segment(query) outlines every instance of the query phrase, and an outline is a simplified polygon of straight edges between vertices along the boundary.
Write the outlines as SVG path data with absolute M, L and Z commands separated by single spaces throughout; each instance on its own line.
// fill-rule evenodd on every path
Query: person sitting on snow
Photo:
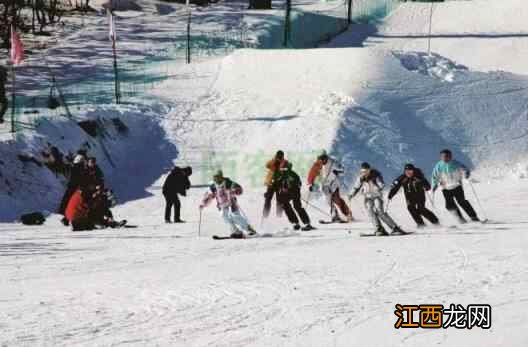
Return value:
M 280 169 L 274 180 L 273 185 L 277 187 L 278 200 L 282 206 L 286 214 L 288 219 L 293 225 L 294 230 L 302 229 L 304 231 L 316 229 L 310 225 L 310 219 L 305 209 L 303 208 L 301 200 L 301 189 L 302 183 L 300 178 L 297 173 L 292 170 L 292 163 L 284 163 Z M 301 228 L 299 224 L 299 218 L 305 226 Z M 293 209 L 290 203 L 291 201 L 293 204 Z M 295 212 L 300 216 L 298 218 Z
M 126 225 L 126 220 L 119 221 L 115 221 L 113 214 L 110 209 L 112 207 L 116 205 L 116 201 L 112 191 L 99 184 L 95 188 L 88 203 L 89 210 L 88 215 L 89 220 L 95 225 L 105 228 L 107 227 L 114 228 L 120 227 Z
M 433 170 L 432 177 L 433 192 L 435 192 L 439 185 L 442 187 L 442 192 L 444 196 L 447 210 L 451 213 L 458 219 L 460 223 L 466 223 L 465 219 L 462 215 L 454 200 L 456 200 L 472 221 L 480 221 L 473 207 L 465 197 L 462 181 L 465 177 L 467 180 L 470 176 L 470 172 L 464 165 L 457 161 L 452 159 L 452 151 L 445 149 L 440 152 L 440 160 L 435 166 Z
M 364 197 L 364 203 L 372 223 L 375 228 L 375 236 L 383 236 L 388 235 L 381 222 L 384 222 L 392 231 L 392 235 L 400 235 L 405 234 L 388 214 L 384 209 L 383 195 L 384 181 L 381 173 L 377 170 L 372 168 L 367 162 L 361 164 L 360 173 L 353 187 L 354 190 L 350 196 L 350 199 L 354 198 L 360 191 Z
M 332 222 L 343 222 L 340 218 L 337 209 L 345 216 L 347 222 L 353 221 L 352 212 L 340 195 L 340 188 L 339 175 L 343 174 L 344 170 L 337 160 L 330 157 L 324 150 L 308 173 L 308 180 L 309 190 L 312 192 L 318 190 L 318 186 L 315 180 L 319 180 L 322 191 L 327 198 L 330 208 L 330 214 L 332 217 Z
M 224 176 L 222 171 L 218 170 L 213 177 L 213 181 L 200 206 L 199 205 L 200 210 L 204 209 L 213 199 L 216 199 L 217 207 L 222 214 L 225 223 L 229 225 L 231 229 L 231 237 L 236 238 L 245 238 L 244 231 L 249 235 L 254 235 L 256 232 L 242 213 L 238 204 L 237 197 L 241 195 L 243 191 L 242 187 L 239 184 Z

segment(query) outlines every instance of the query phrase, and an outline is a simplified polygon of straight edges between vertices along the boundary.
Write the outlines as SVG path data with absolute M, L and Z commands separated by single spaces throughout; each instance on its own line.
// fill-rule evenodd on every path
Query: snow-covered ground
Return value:
M 165 67 L 173 77 L 160 85 L 136 105 L 102 106 L 82 111 L 86 118 L 119 116 L 131 128 L 128 137 L 112 136 L 104 141 L 119 160 L 114 169 L 105 157 L 102 144 L 94 144 L 94 152 L 101 158 L 109 180 L 123 200 L 114 213 L 139 228 L 73 233 L 61 226 L 57 215 L 52 215 L 43 227 L 25 227 L 16 223 L 0 223 L 0 342 L 5 346 L 22 345 L 305 346 L 490 345 L 527 346 L 528 270 L 525 206 L 528 198 L 528 111 L 525 97 L 528 86 L 528 70 L 519 58 L 526 54 L 526 38 L 522 36 L 524 5 L 518 0 L 435 3 L 434 16 L 432 54 L 427 54 L 427 41 L 412 35 L 425 34 L 426 14 L 432 4 L 405 3 L 377 28 L 361 26 L 371 36 L 363 37 L 354 27 L 322 48 L 306 50 L 238 50 L 228 56 L 186 66 L 176 63 Z M 292 232 L 286 220 L 273 218 L 261 225 L 263 164 L 278 149 L 283 149 L 303 178 L 318 151 L 325 149 L 342 158 L 348 171 L 344 184 L 350 184 L 360 162 L 367 160 L 382 170 L 388 183 L 408 161 L 417 163 L 429 175 L 440 149 L 451 147 L 458 158 L 475 169 L 471 179 L 485 210 L 480 207 L 466 182 L 466 193 L 482 217 L 490 217 L 490 223 L 457 226 L 443 208 L 443 197 L 436 195 L 436 209 L 444 226 L 422 230 L 400 238 L 360 238 L 358 233 L 372 230 L 359 198 L 350 203 L 358 222 L 349 225 L 325 226 L 308 233 Z M 193 184 L 206 184 L 213 169 L 220 168 L 246 188 L 240 204 L 258 230 L 274 237 L 214 242 L 209 236 L 229 233 L 213 206 L 204 212 L 200 238 L 198 234 L 198 208 L 204 188 L 193 188 L 183 204 L 184 225 L 161 225 L 163 204 L 160 187 L 170 162 L 194 165 Z M 456 330 L 394 329 L 396 304 L 490 304 L 493 310 L 492 329 Z M 1 194 L 1 219 L 10 222 L 25 206 L 54 208 L 60 195 L 60 181 L 37 197 Z M 50 125 L 25 142 L 32 151 L 49 138 L 71 151 L 89 138 L 65 139 Z M 389 209 L 403 229 L 416 231 L 399 195 Z M 313 221 L 328 218 L 315 208 L 308 209 Z M 53 180 L 40 169 L 32 180 Z M 0 168 L 3 175 L 17 175 L 21 170 L 13 164 L 14 172 Z M 324 209 L 324 199 L 315 199 L 313 204 Z

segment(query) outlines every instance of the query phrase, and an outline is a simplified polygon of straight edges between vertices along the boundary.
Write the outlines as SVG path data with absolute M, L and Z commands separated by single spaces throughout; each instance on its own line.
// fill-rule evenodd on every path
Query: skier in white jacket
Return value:
M 242 213 L 237 201 L 237 196 L 241 195 L 243 191 L 241 186 L 239 184 L 224 176 L 222 171 L 219 169 L 213 177 L 214 182 L 210 185 L 209 190 L 206 194 L 199 209 L 205 208 L 212 200 L 216 199 L 218 209 L 222 214 L 223 220 L 231 227 L 231 238 L 245 238 L 244 231 L 249 235 L 254 235 L 257 233 L 249 223 L 247 219 Z
M 364 203 L 370 218 L 375 228 L 375 236 L 384 236 L 388 234 L 381 222 L 385 223 L 392 231 L 391 235 L 401 235 L 405 234 L 388 214 L 384 209 L 383 195 L 384 181 L 382 175 L 378 170 L 371 168 L 368 163 L 362 163 L 359 176 L 354 184 L 352 193 L 349 197 L 351 199 L 361 192 L 364 197 Z

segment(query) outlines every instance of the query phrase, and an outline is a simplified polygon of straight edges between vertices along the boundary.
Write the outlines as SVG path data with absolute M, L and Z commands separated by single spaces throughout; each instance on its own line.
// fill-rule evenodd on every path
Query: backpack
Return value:
M 40 225 L 44 224 L 45 220 L 46 220 L 44 216 L 41 212 L 35 212 L 33 213 L 25 214 L 20 217 L 20 221 L 25 225 Z

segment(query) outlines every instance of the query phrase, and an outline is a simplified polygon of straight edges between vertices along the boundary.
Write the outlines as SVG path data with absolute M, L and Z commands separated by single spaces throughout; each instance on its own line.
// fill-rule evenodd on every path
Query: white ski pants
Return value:
M 372 223 L 376 229 L 381 225 L 381 222 L 385 223 L 390 229 L 394 229 L 397 226 L 393 219 L 385 212 L 384 207 L 384 203 L 381 197 L 372 197 L 370 198 L 365 198 L 364 202 L 367 212 Z
M 246 218 L 242 214 L 239 209 L 234 211 L 229 207 L 225 207 L 221 209 L 222 216 L 226 224 L 230 226 L 232 233 L 237 233 L 241 231 L 248 231 L 249 224 Z

